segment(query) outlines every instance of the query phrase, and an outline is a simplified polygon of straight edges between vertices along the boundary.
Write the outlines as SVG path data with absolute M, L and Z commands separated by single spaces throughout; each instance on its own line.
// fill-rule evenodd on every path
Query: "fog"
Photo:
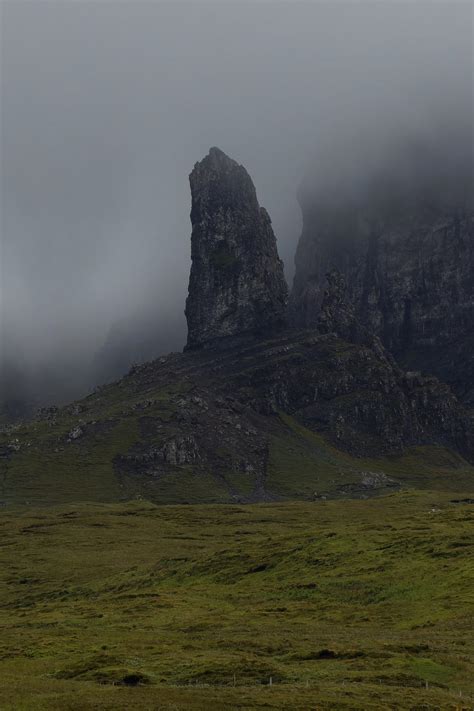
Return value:
M 190 262 L 189 172 L 214 144 L 245 165 L 255 182 L 260 203 L 270 212 L 289 283 L 301 222 L 296 193 L 305 173 L 317 176 L 318 185 L 357 186 L 369 172 L 373 154 L 396 160 L 396 146 L 427 138 L 430 171 L 437 169 L 430 146 L 443 146 L 441 156 L 456 155 L 464 166 L 472 157 L 472 3 L 444 2 L 230 2 L 50 1 L 4 0 L 1 5 L 1 359 L 9 381 L 8 398 L 32 397 L 43 403 L 65 400 L 87 391 L 94 384 L 117 376 L 130 362 L 181 348 L 185 340 L 184 306 Z M 344 163 L 354 145 L 358 158 Z

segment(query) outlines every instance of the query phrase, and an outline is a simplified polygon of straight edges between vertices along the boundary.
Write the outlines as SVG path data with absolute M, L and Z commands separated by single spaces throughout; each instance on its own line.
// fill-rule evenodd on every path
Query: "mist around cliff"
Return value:
M 432 211 L 446 214 L 473 207 L 473 124 L 468 105 L 465 111 L 457 116 L 439 114 L 431 117 L 424 129 L 408 126 L 404 132 L 397 132 L 390 126 L 381 126 L 374 130 L 362 129 L 356 137 L 351 133 L 339 135 L 337 142 L 318 146 L 298 189 L 298 198 L 303 210 L 316 213 L 321 209 L 329 208 L 334 210 L 352 206 L 368 213 L 390 216 L 395 211 L 408 212 L 413 209 L 421 213 Z
M 356 196 L 368 190 L 380 170 L 414 192 L 429 179 L 458 193 L 457 186 L 472 185 L 472 4 L 461 2 L 298 3 L 262 2 L 65 3 L 4 0 L 1 7 L 1 344 L 3 397 L 44 403 L 69 399 L 123 372 L 130 363 L 183 347 L 186 329 L 183 312 L 190 264 L 189 171 L 215 144 L 247 168 L 255 183 L 260 202 L 270 212 L 289 283 L 302 220 L 295 193 L 305 174 L 310 195 Z

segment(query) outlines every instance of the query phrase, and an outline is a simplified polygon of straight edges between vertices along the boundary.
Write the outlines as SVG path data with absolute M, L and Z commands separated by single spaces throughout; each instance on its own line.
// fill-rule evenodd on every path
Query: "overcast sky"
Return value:
M 188 173 L 214 144 L 245 165 L 255 182 L 260 202 L 269 210 L 289 279 L 301 222 L 295 191 L 319 149 L 342 145 L 360 132 L 407 133 L 434 126 L 433 116 L 458 117 L 472 113 L 472 3 L 462 2 L 296 2 L 216 2 L 81 0 L 2 0 L 1 47 L 2 348 L 20 362 L 80 362 L 85 369 L 115 322 L 137 319 L 137 313 L 152 313 L 153 328 L 164 332 L 171 348 L 180 348 L 185 338 L 184 306 L 189 268 L 190 238 Z

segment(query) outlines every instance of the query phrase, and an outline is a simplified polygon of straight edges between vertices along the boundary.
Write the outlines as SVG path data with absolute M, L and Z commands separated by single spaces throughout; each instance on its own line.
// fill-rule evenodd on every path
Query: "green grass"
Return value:
M 450 503 L 469 494 L 411 490 L 372 499 L 282 503 L 253 505 L 157 506 L 148 502 L 71 504 L 52 507 L 5 509 L 0 515 L 0 708 L 7 710 L 38 709 L 359 709 L 472 708 L 474 701 L 474 606 L 473 505 Z
M 362 472 L 382 473 L 398 482 L 402 486 L 453 491 L 470 488 L 474 480 L 474 469 L 459 455 L 441 446 L 427 445 L 408 448 L 402 456 L 373 458 L 355 457 L 336 449 L 320 434 L 309 430 L 287 414 L 280 412 L 279 417 L 286 428 L 271 437 L 269 468 L 267 483 L 269 490 L 286 499 L 303 498 L 313 498 L 315 494 L 330 497 L 346 496 L 351 487 L 359 481 Z M 383 493 L 383 487 L 376 492 Z M 366 495 L 371 495 L 371 491 L 367 490 Z M 385 491 L 391 491 L 389 485 Z
M 0 503 L 8 506 L 25 505 L 46 505 L 82 501 L 117 502 L 139 497 L 159 503 L 231 503 L 241 501 L 360 497 L 391 492 L 395 486 L 421 489 L 466 490 L 472 486 L 474 467 L 446 448 L 427 444 L 405 450 L 401 457 L 358 457 L 334 447 L 338 440 L 310 430 L 288 413 L 261 412 L 258 404 L 266 370 L 288 359 L 295 364 L 308 364 L 308 350 L 313 348 L 312 336 L 306 340 L 299 335 L 215 354 L 204 352 L 170 355 L 132 369 L 123 379 L 102 387 L 84 399 L 58 410 L 55 416 L 0 428 Z M 161 447 L 178 436 L 193 436 L 198 431 L 198 457 L 185 465 L 159 462 L 156 466 L 128 466 L 120 456 Z M 345 360 L 354 361 L 348 368 L 360 366 L 360 347 L 329 338 L 318 345 L 317 380 L 323 381 Z M 346 445 L 354 451 L 384 451 L 383 442 L 366 443 L 361 449 L 347 441 Z M 220 424 L 235 414 L 241 419 L 239 433 Z M 72 442 L 69 433 L 79 426 L 84 432 Z M 241 406 L 233 415 L 229 396 L 239 401 Z M 372 477 L 383 483 L 372 488 L 363 483 Z M 355 391 L 349 397 L 363 400 L 364 391 Z M 206 406 L 192 404 L 196 397 Z
M 255 487 L 255 474 L 231 466 L 232 453 L 223 448 L 216 450 L 219 462 L 215 467 L 205 469 L 182 465 L 157 477 L 117 476 L 113 460 L 140 440 L 139 419 L 143 414 L 158 418 L 165 425 L 162 436 L 166 439 L 179 431 L 171 420 L 175 391 L 152 390 L 136 394 L 132 379 L 124 379 L 120 388 L 115 383 L 81 402 L 86 410 L 77 416 L 68 415 L 68 407 L 62 410 L 57 420 L 52 422 L 37 420 L 20 425 L 14 432 L 1 435 L 5 443 L 17 436 L 22 448 L 9 460 L 0 460 L 0 500 L 8 505 L 43 505 L 82 501 L 114 502 L 140 497 L 159 503 L 222 503 L 235 501 L 235 496 L 250 497 Z M 281 500 L 312 499 L 317 495 L 332 498 L 379 495 L 393 490 L 389 485 L 372 490 L 360 488 L 361 475 L 368 472 L 382 473 L 398 482 L 399 486 L 457 491 L 471 488 L 474 469 L 457 454 L 438 446 L 412 447 L 399 457 L 369 458 L 354 457 L 335 448 L 321 435 L 305 428 L 292 417 L 282 412 L 278 417 L 269 418 L 268 442 L 269 453 L 265 487 L 270 496 Z M 98 423 L 86 426 L 86 434 L 76 441 L 67 442 L 68 434 L 82 419 Z M 142 402 L 145 396 L 153 402 L 144 410 L 134 409 L 136 402 Z M 187 385 L 182 382 L 179 387 L 185 393 Z
M 59 436 L 66 437 L 66 433 L 50 434 L 41 441 L 41 448 L 31 451 L 28 447 L 17 454 L 11 464 L 7 462 L 2 491 L 4 500 L 21 503 L 31 502 L 37 504 L 83 500 L 116 501 L 123 495 L 113 470 L 113 458 L 120 452 L 126 452 L 138 436 L 136 418 L 127 418 L 113 424 L 106 436 L 95 437 L 85 448 L 80 442 L 72 442 L 65 445 L 56 441 Z
M 177 503 L 187 502 L 186 493 L 194 500 L 204 500 L 206 490 L 211 492 L 210 501 L 220 501 L 224 498 L 213 480 L 198 481 L 181 470 L 179 480 L 170 482 L 168 477 L 163 477 L 160 492 L 147 491 L 146 482 L 142 485 L 118 479 L 114 470 L 113 462 L 116 455 L 123 454 L 140 438 L 138 420 L 141 415 L 157 416 L 164 422 L 168 422 L 173 411 L 172 397 L 186 391 L 186 383 L 178 383 L 166 390 L 154 388 L 136 391 L 132 377 L 103 387 L 99 391 L 80 401 L 81 411 L 76 415 L 70 414 L 73 405 L 61 409 L 53 421 L 34 420 L 20 424 L 11 432 L 0 434 L 0 444 L 7 444 L 17 437 L 22 448 L 9 460 L 0 460 L 0 500 L 10 505 L 35 504 L 50 504 L 89 500 L 108 502 L 123 500 L 131 497 L 151 495 L 158 502 L 173 500 Z M 67 442 L 69 432 L 84 421 L 97 423 L 97 432 L 90 425 L 86 427 L 86 435 L 75 441 Z M 142 412 L 133 408 L 146 398 L 153 403 Z M 167 435 L 172 434 L 172 428 L 168 428 Z

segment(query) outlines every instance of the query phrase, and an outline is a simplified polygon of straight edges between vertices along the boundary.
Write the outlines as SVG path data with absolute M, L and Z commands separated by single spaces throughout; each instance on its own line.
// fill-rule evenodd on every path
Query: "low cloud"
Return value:
M 234 2 L 112 3 L 17 2 L 7 0 L 2 3 L 1 74 L 2 319 L 1 342 L 3 364 L 16 371 L 15 380 L 42 401 L 67 399 L 125 368 L 128 361 L 180 348 L 185 340 L 184 308 L 190 259 L 189 189 L 187 177 L 193 165 L 215 144 L 247 167 L 255 182 L 260 201 L 270 212 L 290 282 L 301 219 L 295 194 L 304 174 L 311 174 L 317 191 L 360 192 L 382 162 L 403 177 L 418 147 L 430 172 L 472 168 L 472 5 L 468 3 L 323 2 L 319 3 Z

